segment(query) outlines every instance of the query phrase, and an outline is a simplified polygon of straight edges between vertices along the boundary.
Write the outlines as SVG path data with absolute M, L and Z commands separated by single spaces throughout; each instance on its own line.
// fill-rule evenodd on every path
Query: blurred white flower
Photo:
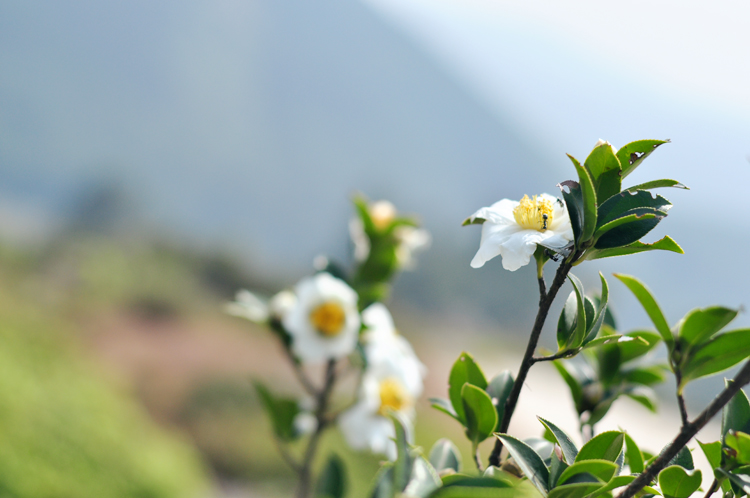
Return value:
M 298 401 L 298 405 L 301 411 L 294 417 L 293 424 L 296 433 L 299 435 L 309 435 L 317 430 L 318 424 L 317 420 L 313 412 L 316 410 L 317 406 L 315 399 L 311 396 L 304 396 Z
M 227 304 L 224 310 L 229 314 L 244 318 L 256 323 L 266 323 L 269 317 L 269 308 L 266 302 L 251 292 L 243 289 L 237 292 L 235 297 L 235 301 Z
M 488 207 L 481 208 L 468 219 L 473 220 L 479 218 L 484 220 L 479 250 L 471 262 L 471 266 L 475 268 L 482 267 L 485 262 L 499 255 L 502 255 L 502 264 L 505 269 L 513 271 L 528 264 L 538 244 L 551 248 L 561 249 L 569 244 L 573 239 L 573 233 L 568 213 L 563 201 L 548 194 L 531 197 L 525 196 L 519 201 L 504 199 Z
M 272 297 L 268 305 L 270 315 L 274 318 L 281 321 L 291 309 L 293 309 L 297 302 L 297 296 L 290 290 L 285 290 L 278 293 Z
M 407 270 L 414 268 L 414 261 L 413 254 L 427 249 L 431 246 L 432 239 L 430 234 L 427 230 L 409 226 L 402 226 L 395 230 L 394 235 L 399 242 L 396 252 L 396 256 L 400 267 Z
M 349 231 L 350 237 L 354 245 L 354 257 L 356 261 L 361 262 L 366 260 L 370 251 L 370 242 L 365 232 L 362 220 L 358 217 L 353 217 L 349 223 Z
M 295 286 L 296 302 L 283 316 L 282 323 L 292 339 L 291 349 L 295 356 L 305 362 L 322 362 L 329 359 L 339 359 L 351 353 L 356 347 L 360 325 L 360 318 L 357 307 L 358 295 L 346 283 L 327 273 L 323 272 L 302 280 Z

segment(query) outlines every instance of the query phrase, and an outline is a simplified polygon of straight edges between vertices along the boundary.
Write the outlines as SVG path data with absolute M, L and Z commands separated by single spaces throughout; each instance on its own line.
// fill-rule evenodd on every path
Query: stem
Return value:
M 571 349 L 559 352 L 553 355 L 538 357 L 532 357 L 531 361 L 532 364 L 549 361 L 554 361 L 559 359 L 572 357 L 576 355 L 580 352 L 581 348 Z
M 298 471 L 299 481 L 298 485 L 297 498 L 307 498 L 310 496 L 311 480 L 311 468 L 321 435 L 330 422 L 326 414 L 330 397 L 336 377 L 335 372 L 336 360 L 329 360 L 326 368 L 324 384 L 323 388 L 317 394 L 316 398 L 317 406 L 315 414 L 317 422 L 317 428 L 310 438 L 309 442 L 305 451 L 303 459 Z
M 712 483 L 704 497 L 704 498 L 708 498 L 714 493 L 715 493 L 718 488 L 718 480 L 714 479 Z
M 674 372 L 676 377 L 677 389 L 677 395 L 676 393 L 681 419 L 682 425 L 685 426 L 688 422 L 688 415 L 685 401 L 684 397 L 680 391 L 680 387 L 682 383 L 682 377 L 681 372 L 678 367 Z
M 479 472 L 483 472 L 483 468 L 481 462 L 480 456 L 479 453 L 479 449 L 477 445 L 474 449 L 473 455 L 474 461 Z
M 647 469 L 628 485 L 625 489 L 617 498 L 630 498 L 651 482 L 668 464 L 687 443 L 706 425 L 708 421 L 722 409 L 743 386 L 750 382 L 750 361 L 748 361 L 738 373 L 732 383 L 724 389 L 694 421 L 684 424 L 679 433 L 674 439 L 651 464 Z
M 320 392 L 315 385 L 310 382 L 302 368 L 298 360 L 294 356 L 288 346 L 284 346 L 283 349 L 293 367 L 296 376 L 299 382 L 310 395 L 316 398 L 319 396 Z
M 533 355 L 538 343 L 549 309 L 559 290 L 564 283 L 572 266 L 571 262 L 565 261 L 559 266 L 549 291 L 547 291 L 543 277 L 538 278 L 540 296 L 539 307 L 524 357 L 510 393 L 505 405 L 504 416 L 499 432 L 507 433 L 508 427 L 529 370 L 533 364 Z M 503 446 L 502 442 L 498 439 L 490 456 L 489 463 L 494 466 L 500 466 L 500 455 Z M 574 262 L 575 257 L 569 259 Z

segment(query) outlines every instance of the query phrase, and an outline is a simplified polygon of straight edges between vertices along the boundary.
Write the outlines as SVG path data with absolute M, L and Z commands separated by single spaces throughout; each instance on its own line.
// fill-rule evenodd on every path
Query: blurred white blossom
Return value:
M 235 297 L 235 301 L 227 304 L 224 310 L 229 314 L 239 317 L 244 318 L 256 323 L 266 323 L 269 317 L 269 308 L 266 302 L 251 292 L 243 289 L 237 292 Z

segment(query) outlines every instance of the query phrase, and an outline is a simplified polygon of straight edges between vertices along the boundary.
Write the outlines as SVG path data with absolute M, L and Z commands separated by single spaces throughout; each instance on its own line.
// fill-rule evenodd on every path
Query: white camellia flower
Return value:
M 269 308 L 266 302 L 248 290 L 243 289 L 237 292 L 235 297 L 235 301 L 227 304 L 224 310 L 229 314 L 239 317 L 244 318 L 256 323 L 264 323 L 268 321 L 269 315 Z
M 410 425 L 415 417 L 414 404 L 422 392 L 425 368 L 416 356 L 407 340 L 397 333 L 390 314 L 384 305 L 377 303 L 367 308 L 362 315 L 363 321 L 368 328 L 363 337 L 364 350 L 367 366 L 361 384 L 358 403 L 339 417 L 339 425 L 350 446 L 356 449 L 367 449 L 374 453 L 385 454 L 392 460 L 396 458 L 396 446 L 392 439 L 395 435 L 393 423 L 386 415 L 389 409 L 398 413 L 404 422 Z
M 282 323 L 292 339 L 291 349 L 295 356 L 305 362 L 317 363 L 330 359 L 339 359 L 351 353 L 356 347 L 360 325 L 360 317 L 357 307 L 358 295 L 346 283 L 325 272 L 301 280 L 295 287 L 296 303 L 283 315 Z
M 560 249 L 568 245 L 574 238 L 568 213 L 563 201 L 548 194 L 542 194 L 531 198 L 525 195 L 521 201 L 513 201 L 505 198 L 489 207 L 481 208 L 468 219 L 472 222 L 476 219 L 484 219 L 479 250 L 471 262 L 473 268 L 482 267 L 487 261 L 499 255 L 502 255 L 502 264 L 505 269 L 513 271 L 528 264 L 538 245 Z

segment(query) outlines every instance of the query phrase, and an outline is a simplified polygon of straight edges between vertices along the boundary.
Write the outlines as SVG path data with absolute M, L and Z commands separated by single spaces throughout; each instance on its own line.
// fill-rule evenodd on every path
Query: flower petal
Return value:
M 518 224 L 498 224 L 487 222 L 482 226 L 482 235 L 479 249 L 469 265 L 474 268 L 478 268 L 483 266 L 485 262 L 501 254 L 500 247 L 510 239 L 515 234 L 522 230 Z

